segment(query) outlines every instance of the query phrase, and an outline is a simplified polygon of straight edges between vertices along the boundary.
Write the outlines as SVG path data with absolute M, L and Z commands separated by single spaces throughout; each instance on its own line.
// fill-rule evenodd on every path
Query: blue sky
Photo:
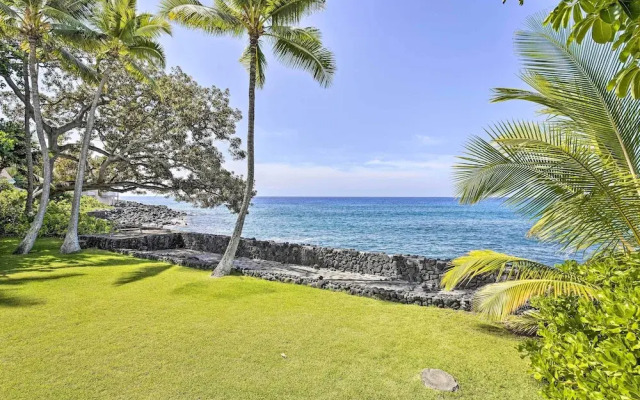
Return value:
M 305 72 L 283 66 L 269 54 L 266 87 L 257 94 L 256 125 L 256 183 L 259 196 L 453 196 L 451 165 L 462 151 L 465 142 L 472 134 L 483 134 L 483 128 L 500 120 L 535 118 L 534 108 L 522 103 L 489 104 L 490 90 L 495 87 L 522 87 L 518 77 L 520 67 L 513 50 L 513 33 L 524 27 L 527 17 L 552 7 L 558 0 L 531 0 L 521 7 L 514 0 L 505 5 L 499 0 L 400 0 L 402 7 L 395 8 L 389 0 L 328 0 L 327 10 L 306 19 L 301 25 L 319 27 L 323 32 L 325 44 L 335 53 L 338 69 L 332 86 L 324 90 Z M 238 60 L 246 41 L 227 37 L 213 37 L 176 27 L 173 36 L 162 39 L 170 66 L 178 65 L 204 85 L 230 89 L 233 105 L 246 113 L 248 77 Z M 156 11 L 158 0 L 139 0 L 140 10 Z M 243 163 L 230 161 L 228 166 L 241 174 L 245 169 Z M 238 135 L 244 139 L 247 125 L 244 119 L 238 126 Z

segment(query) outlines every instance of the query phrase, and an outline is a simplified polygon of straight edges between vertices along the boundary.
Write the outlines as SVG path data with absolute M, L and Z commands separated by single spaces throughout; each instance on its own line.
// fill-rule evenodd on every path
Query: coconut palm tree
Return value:
M 559 243 L 565 250 L 610 253 L 630 253 L 640 249 L 640 187 L 638 176 L 640 169 L 640 102 L 629 97 L 621 98 L 606 88 L 610 78 L 626 66 L 619 62 L 619 51 L 586 39 L 581 45 L 567 42 L 570 29 L 561 29 L 557 32 L 551 27 L 542 27 L 541 20 L 537 18 L 530 21 L 528 30 L 516 34 L 516 45 L 524 64 L 523 80 L 532 90 L 496 89 L 494 101 L 523 100 L 541 106 L 540 112 L 548 118 L 543 122 L 505 122 L 488 129 L 489 139 L 475 137 L 468 143 L 466 153 L 456 167 L 457 189 L 461 202 L 470 204 L 492 197 L 503 197 L 508 205 L 536 221 L 528 234 L 544 242 Z M 517 257 L 489 251 L 475 251 L 453 261 L 453 266 L 445 275 L 442 284 L 447 290 L 481 275 L 494 274 L 499 278 L 497 283 L 486 286 L 476 294 L 475 310 L 502 320 L 523 306 L 534 296 L 567 294 L 592 297 L 598 289 L 583 283 L 564 268 L 555 268 Z M 640 73 L 633 78 L 633 85 L 640 85 Z
M 70 253 L 81 251 L 78 239 L 78 225 L 83 183 L 97 106 L 112 69 L 122 66 L 135 76 L 143 80 L 148 80 L 143 68 L 137 62 L 143 62 L 154 67 L 164 68 L 165 62 L 165 56 L 162 48 L 154 39 L 163 33 L 170 34 L 170 25 L 165 19 L 145 13 L 137 15 L 136 6 L 136 0 L 102 0 L 97 4 L 91 19 L 94 31 L 91 36 L 97 38 L 97 41 L 92 41 L 89 49 L 96 58 L 96 69 L 101 76 L 92 100 L 91 107 L 88 115 L 79 158 L 75 183 L 70 220 L 63 244 L 61 248 L 61 253 Z
M 274 55 L 281 61 L 293 67 L 308 70 L 321 85 L 327 86 L 331 83 L 335 68 L 334 55 L 322 46 L 320 31 L 312 27 L 300 28 L 290 26 L 300 22 L 303 17 L 324 7 L 326 0 L 214 0 L 213 6 L 206 6 L 195 0 L 162 0 L 161 5 L 161 13 L 182 25 L 214 35 L 247 36 L 249 42 L 240 60 L 249 72 L 249 94 L 247 152 L 247 178 L 245 192 L 234 230 L 224 255 L 213 274 L 217 277 L 227 275 L 231 270 L 254 188 L 254 134 L 255 112 L 255 89 L 263 86 L 265 82 L 266 58 L 263 48 L 265 40 L 271 43 Z
M 77 33 L 83 26 L 80 21 L 87 13 L 89 9 L 89 1 L 77 0 L 0 0 L 0 25 L 5 35 L 12 35 L 21 41 L 28 53 L 28 65 L 30 84 L 31 105 L 29 105 L 29 99 L 25 99 L 25 107 L 32 108 L 36 131 L 43 159 L 43 187 L 40 196 L 39 208 L 25 237 L 16 250 L 15 254 L 27 254 L 31 249 L 42 225 L 49 199 L 52 176 L 52 165 L 47 140 L 45 136 L 41 111 L 38 68 L 39 57 L 44 56 L 40 50 L 46 49 L 47 56 L 54 56 L 60 60 L 65 67 L 74 69 L 88 79 L 93 75 L 93 71 L 88 68 L 67 50 L 65 43 L 69 33 Z

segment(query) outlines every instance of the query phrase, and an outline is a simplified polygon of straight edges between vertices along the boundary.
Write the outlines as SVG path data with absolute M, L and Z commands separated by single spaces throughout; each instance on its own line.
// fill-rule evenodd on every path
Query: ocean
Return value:
M 398 254 L 408 254 L 447 259 L 454 258 L 475 249 L 489 249 L 531 259 L 549 264 L 553 264 L 569 258 L 582 259 L 581 254 L 567 254 L 559 252 L 558 248 L 526 237 L 526 233 L 532 225 L 532 221 L 517 214 L 502 204 L 502 200 L 488 200 L 475 205 L 460 205 L 455 198 L 319 198 L 297 197 L 256 197 L 245 222 L 243 237 L 335 247 Z M 203 209 L 162 197 L 148 196 L 121 196 L 122 200 L 130 200 L 148 204 L 163 205 L 187 212 L 187 226 L 176 229 L 205 233 L 223 234 L 228 235 L 232 232 L 236 217 L 225 208 Z

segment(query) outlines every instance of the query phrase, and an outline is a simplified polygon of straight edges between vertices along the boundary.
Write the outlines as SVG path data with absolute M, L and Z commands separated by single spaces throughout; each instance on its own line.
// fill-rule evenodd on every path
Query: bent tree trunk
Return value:
M 25 237 L 14 252 L 16 254 L 25 254 L 29 253 L 33 246 L 40 230 L 42 226 L 49 200 L 51 180 L 52 178 L 52 166 L 50 160 L 47 142 L 45 138 L 40 103 L 36 54 L 36 41 L 32 38 L 29 42 L 28 64 L 31 84 L 31 100 L 33 109 L 37 135 L 41 150 L 43 162 L 43 185 L 38 210 Z
M 33 203 L 34 181 L 33 160 L 31 144 L 30 121 L 31 116 L 29 111 L 30 95 L 28 56 L 24 57 L 23 64 L 24 95 L 25 103 L 24 119 L 25 145 L 25 153 L 27 165 L 27 197 L 25 203 L 25 215 L 30 216 L 32 213 Z
M 70 219 L 65 238 L 60 250 L 61 253 L 66 254 L 77 252 L 81 250 L 78 238 L 78 226 L 83 184 L 86 166 L 87 162 L 92 131 L 95 120 L 95 115 L 97 106 L 109 74 L 105 72 L 94 95 L 91 106 L 90 112 L 87 119 L 87 124 L 83 138 L 81 151 L 78 164 Z
M 256 55 L 258 38 L 253 36 L 250 40 L 251 57 L 250 66 L 248 123 L 247 146 L 247 175 L 246 186 L 242 204 L 233 233 L 225 252 L 221 260 L 211 275 L 214 277 L 220 277 L 228 275 L 231 271 L 241 236 L 246 215 L 253 195 L 254 175 L 254 132 L 255 110 L 256 63 Z

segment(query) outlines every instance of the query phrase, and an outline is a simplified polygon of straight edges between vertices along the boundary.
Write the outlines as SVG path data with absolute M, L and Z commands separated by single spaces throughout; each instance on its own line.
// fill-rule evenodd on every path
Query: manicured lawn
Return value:
M 300 286 L 234 276 L 213 281 L 206 272 L 94 250 L 71 256 L 58 255 L 58 240 L 41 240 L 30 256 L 14 256 L 10 254 L 17 240 L 0 238 L 0 399 L 81 399 L 100 398 L 139 399 L 475 399 L 537 399 L 537 386 L 527 373 L 527 365 L 515 349 L 518 339 L 468 313 L 395 304 Z M 422 368 L 444 368 L 459 379 L 461 392 L 441 395 L 424 388 L 418 376 Z

